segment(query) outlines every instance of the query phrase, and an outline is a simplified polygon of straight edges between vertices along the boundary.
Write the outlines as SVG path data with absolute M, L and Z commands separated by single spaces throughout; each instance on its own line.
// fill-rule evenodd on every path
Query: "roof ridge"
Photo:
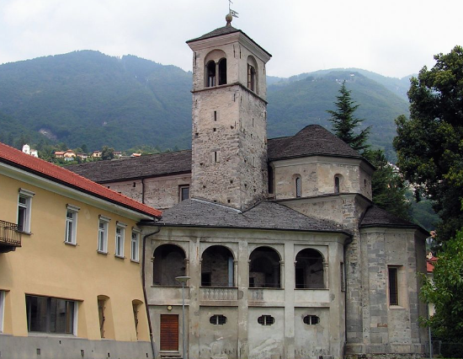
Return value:
M 243 213 L 242 211 L 232 207 L 224 205 L 224 204 L 213 202 L 203 199 L 192 197 L 191 199 L 192 201 L 196 201 L 200 203 L 207 204 L 215 205 L 216 206 L 227 209 L 232 210 L 240 214 L 244 214 Z

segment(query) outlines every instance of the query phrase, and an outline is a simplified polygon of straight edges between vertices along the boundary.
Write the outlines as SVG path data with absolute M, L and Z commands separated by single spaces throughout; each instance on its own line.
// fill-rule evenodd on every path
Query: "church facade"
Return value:
M 419 327 L 418 318 L 426 315 L 426 308 L 418 299 L 420 285 L 417 273 L 425 273 L 425 233 L 421 229 L 374 206 L 372 202 L 371 177 L 375 168 L 346 144 L 321 126 L 309 125 L 293 136 L 266 140 L 266 64 L 272 56 L 242 31 L 234 28 L 229 17 L 227 25 L 187 42 L 193 52 L 192 150 L 114 161 L 104 161 L 72 167 L 74 171 L 148 205 L 164 209 L 162 218 L 145 244 L 145 271 L 147 300 L 158 358 L 185 356 L 181 344 L 186 341 L 190 358 L 271 359 L 334 358 L 390 354 L 395 356 L 418 357 L 424 353 L 427 333 Z M 184 290 L 186 310 L 185 323 L 182 322 L 182 289 L 176 278 L 180 276 L 190 277 Z

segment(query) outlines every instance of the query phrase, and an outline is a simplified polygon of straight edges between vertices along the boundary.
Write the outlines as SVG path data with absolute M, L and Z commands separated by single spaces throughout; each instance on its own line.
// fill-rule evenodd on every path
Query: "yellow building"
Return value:
M 142 281 L 142 258 L 143 224 L 151 224 L 162 212 L 137 202 L 62 168 L 20 152 L 0 143 L 0 358 L 145 358 L 153 356 Z

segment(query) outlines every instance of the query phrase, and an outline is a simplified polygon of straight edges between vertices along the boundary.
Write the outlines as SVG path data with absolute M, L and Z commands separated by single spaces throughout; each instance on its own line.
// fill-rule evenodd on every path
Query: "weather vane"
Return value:
M 234 3 L 230 0 L 229 1 L 229 14 L 233 16 L 234 17 L 238 18 L 238 12 L 235 11 L 231 9 L 231 4 L 232 4 Z

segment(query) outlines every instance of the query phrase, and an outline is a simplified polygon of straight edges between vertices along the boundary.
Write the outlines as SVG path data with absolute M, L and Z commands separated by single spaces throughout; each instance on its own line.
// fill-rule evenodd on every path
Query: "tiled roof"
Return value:
M 126 180 L 138 178 L 159 176 L 191 172 L 191 150 L 172 152 L 144 156 L 126 159 L 107 161 L 99 161 L 66 167 L 70 170 L 80 175 L 99 183 L 122 180 Z
M 205 39 L 224 35 L 237 32 L 241 32 L 242 31 L 231 26 L 223 26 L 225 27 L 218 28 L 197 38 L 193 39 L 187 41 L 187 43 L 201 40 Z
M 187 41 L 186 43 L 190 43 L 193 42 L 207 39 L 212 38 L 229 34 L 239 32 L 246 36 L 249 39 L 268 55 L 271 56 L 271 54 L 269 53 L 264 49 L 245 33 L 241 30 L 235 28 L 230 25 L 231 26 L 226 26 L 218 28 L 197 38 L 192 39 Z
M 367 210 L 361 223 L 361 227 L 372 227 L 376 226 L 397 227 L 402 227 L 417 228 L 416 225 L 408 221 L 402 219 L 374 205 Z
M 262 202 L 248 210 L 243 212 L 220 204 L 198 199 L 188 199 L 163 212 L 163 217 L 160 223 L 165 225 L 180 226 L 190 226 L 221 228 L 237 228 L 312 231 L 317 231 L 340 232 L 350 235 L 350 233 L 342 229 L 342 227 L 334 222 L 326 220 L 322 220 L 306 216 L 283 205 L 272 202 Z
M 38 158 L 33 157 L 4 144 L 0 143 L 0 161 L 5 163 L 50 180 L 89 194 L 143 214 L 156 217 L 160 217 L 162 212 L 138 202 L 132 199 L 111 190 L 64 168 L 55 165 Z
M 357 151 L 353 149 L 343 141 L 322 126 L 318 125 L 308 125 L 293 136 L 273 139 L 268 139 L 268 157 L 269 161 L 274 160 L 279 160 L 298 157 L 317 155 L 337 156 L 346 157 L 362 158 Z

